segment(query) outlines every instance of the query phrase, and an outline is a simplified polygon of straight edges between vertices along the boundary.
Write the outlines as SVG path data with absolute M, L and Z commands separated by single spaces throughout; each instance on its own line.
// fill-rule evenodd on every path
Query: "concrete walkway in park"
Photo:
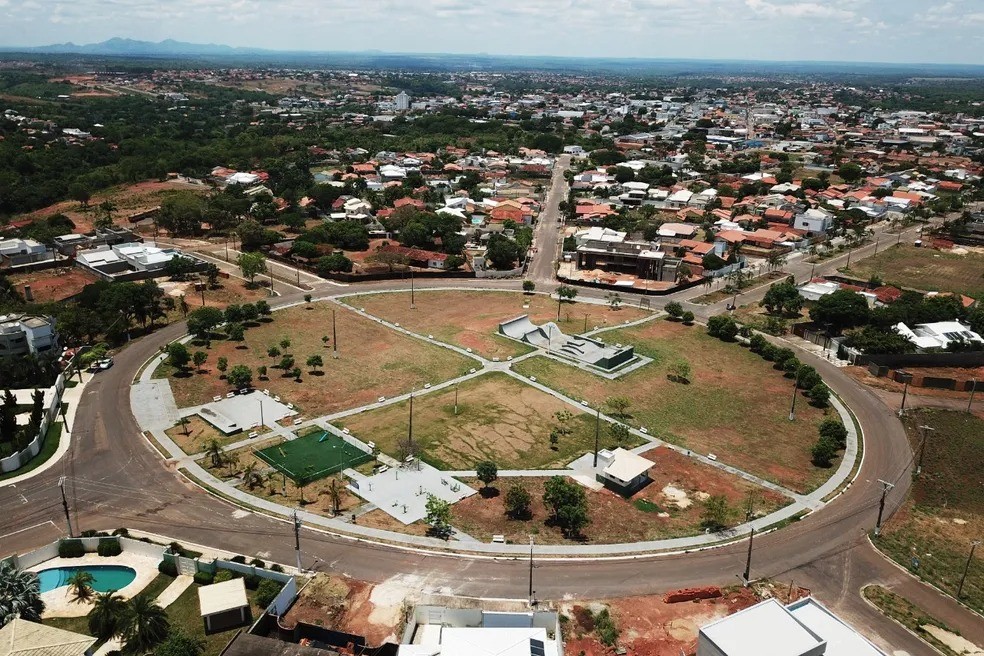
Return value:
M 638 553 L 700 549 L 725 541 L 742 538 L 753 529 L 759 532 L 785 520 L 820 509 L 847 481 L 854 469 L 861 441 L 849 412 L 838 399 L 832 398 L 831 403 L 848 431 L 847 445 L 837 470 L 822 486 L 807 494 L 800 494 L 722 462 L 728 454 L 697 454 L 685 448 L 665 442 L 637 427 L 629 427 L 630 433 L 644 442 L 632 451 L 640 453 L 662 446 L 790 498 L 792 503 L 766 516 L 757 518 L 722 532 L 629 544 L 587 545 L 545 545 L 539 549 L 546 555 L 615 556 Z M 542 354 L 538 351 L 499 362 L 491 361 L 466 349 L 441 342 L 372 316 L 335 300 L 341 306 L 406 335 L 472 358 L 478 365 L 465 375 L 415 391 L 414 395 L 430 394 L 495 371 L 504 373 L 582 411 L 592 412 L 586 402 L 572 398 L 512 371 L 511 364 Z M 280 517 L 289 517 L 295 509 L 253 496 L 235 486 L 214 476 L 195 462 L 196 456 L 188 456 L 164 433 L 164 429 L 154 426 L 147 428 L 175 464 L 200 484 L 242 506 Z M 366 539 L 400 543 L 418 548 L 448 548 L 448 543 L 439 539 L 393 533 L 301 510 L 296 511 L 306 525 L 356 535 Z M 331 423 L 337 419 L 381 408 L 408 400 L 410 392 L 369 404 L 306 421 L 302 427 L 315 425 L 339 435 L 345 434 Z M 525 546 L 463 541 L 454 542 L 457 549 L 486 554 L 525 553 Z M 520 470 L 499 472 L 502 477 L 567 475 L 576 480 L 587 480 L 584 468 L 556 470 Z M 231 448 L 270 438 L 268 434 L 226 447 Z M 617 423 L 616 419 L 594 409 L 601 421 Z M 458 471 L 448 474 L 466 476 L 474 472 Z M 618 324 L 607 329 L 622 328 Z

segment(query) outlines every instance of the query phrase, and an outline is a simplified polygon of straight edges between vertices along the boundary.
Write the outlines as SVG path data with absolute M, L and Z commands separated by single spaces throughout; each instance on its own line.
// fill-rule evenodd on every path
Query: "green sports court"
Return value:
M 353 468 L 372 459 L 371 455 L 345 441 L 341 438 L 326 431 L 319 430 L 290 441 L 255 451 L 256 456 L 283 473 L 297 483 L 309 482 L 323 478 L 347 468 Z

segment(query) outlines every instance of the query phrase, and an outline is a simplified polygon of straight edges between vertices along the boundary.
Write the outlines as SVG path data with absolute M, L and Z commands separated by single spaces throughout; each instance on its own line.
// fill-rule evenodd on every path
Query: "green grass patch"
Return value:
M 203 656 L 217 656 L 237 633 L 239 628 L 206 636 L 203 621 L 201 617 L 198 596 L 198 590 L 200 586 L 196 584 L 191 586 L 172 604 L 166 608 L 168 616 L 172 629 L 180 629 L 190 636 L 205 641 Z M 250 602 L 254 620 L 261 615 L 262 611 L 255 603 L 255 591 L 247 590 L 247 597 Z
M 632 503 L 635 508 L 641 511 L 651 513 L 657 513 L 662 512 L 661 508 L 658 505 L 647 499 L 641 498 L 634 500 Z
M 28 473 L 36 469 L 50 459 L 57 450 L 60 442 L 63 426 L 62 422 L 53 422 L 49 426 L 45 441 L 38 455 L 31 459 L 27 464 L 16 470 L 0 475 L 0 481 L 8 479 Z
M 901 624 L 916 634 L 935 649 L 947 656 L 962 656 L 929 633 L 925 631 L 923 627 L 930 625 L 952 632 L 946 625 L 927 614 L 906 599 L 881 586 L 872 585 L 864 588 L 862 592 L 866 599 L 876 606 L 883 614 Z
M 372 456 L 335 435 L 317 428 L 296 439 L 271 446 L 255 452 L 256 456 L 288 476 L 296 482 L 318 480 L 349 467 L 354 467 L 372 460 Z

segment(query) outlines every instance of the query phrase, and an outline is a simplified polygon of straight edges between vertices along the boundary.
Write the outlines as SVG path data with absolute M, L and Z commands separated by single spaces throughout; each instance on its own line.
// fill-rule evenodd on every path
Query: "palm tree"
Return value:
M 95 593 L 92 587 L 94 577 L 90 572 L 79 569 L 67 581 L 72 597 L 72 601 L 76 603 L 84 603 L 90 601 Z
M 215 439 L 210 439 L 205 445 L 205 453 L 211 460 L 213 468 L 218 468 L 222 466 L 223 462 L 223 450 L 221 444 Z
M 119 628 L 119 632 L 124 644 L 124 653 L 133 654 L 146 654 L 156 645 L 167 637 L 170 627 L 166 611 L 157 602 L 142 594 L 131 599 L 128 603 Z
M 252 490 L 262 482 L 262 478 L 256 470 L 256 463 L 250 462 L 244 466 L 242 474 L 244 484 L 251 490 Z
M 328 489 L 328 493 L 332 508 L 332 515 L 338 515 L 340 507 L 341 487 L 337 478 L 333 477 L 330 481 Z
M 0 565 L 0 627 L 17 617 L 36 622 L 40 622 L 45 606 L 40 597 L 40 585 L 37 575 L 32 572 L 17 569 L 7 561 L 2 561 Z
M 88 617 L 88 622 L 90 633 L 103 640 L 107 640 L 118 633 L 127 608 L 126 601 L 114 591 L 98 594 Z

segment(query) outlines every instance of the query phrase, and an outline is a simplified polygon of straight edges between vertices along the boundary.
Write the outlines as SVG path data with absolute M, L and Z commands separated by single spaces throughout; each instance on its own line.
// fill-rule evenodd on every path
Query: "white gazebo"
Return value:
M 200 587 L 198 591 L 201 613 L 207 634 L 226 630 L 249 623 L 252 619 L 250 607 L 246 594 L 244 579 L 236 578 L 231 580 Z

